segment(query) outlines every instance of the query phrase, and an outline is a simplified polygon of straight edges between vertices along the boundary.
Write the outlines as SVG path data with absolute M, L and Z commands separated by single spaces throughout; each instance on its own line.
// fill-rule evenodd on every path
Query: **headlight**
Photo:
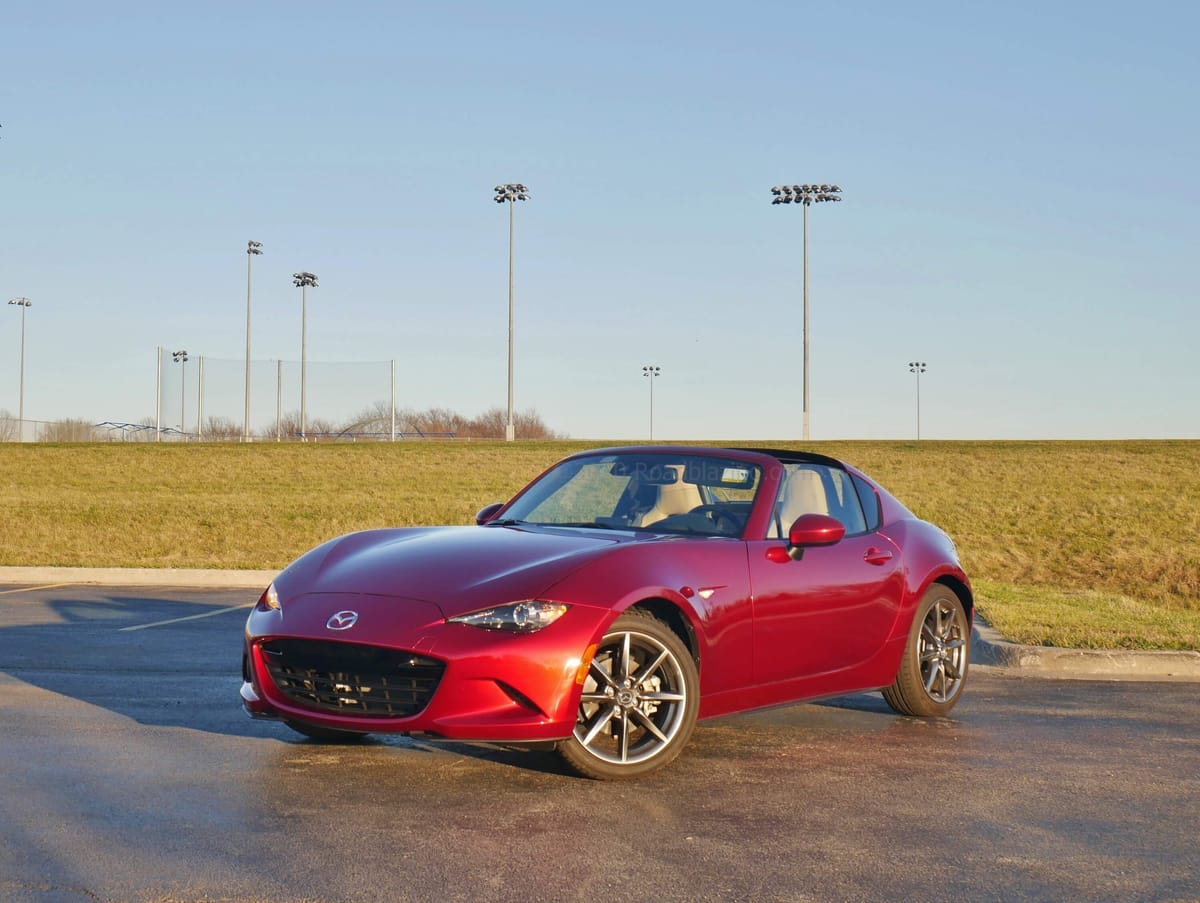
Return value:
M 568 605 L 537 600 L 532 600 L 503 605 L 447 619 L 452 623 L 459 623 L 490 630 L 502 630 L 524 633 L 534 632 L 550 625 L 567 611 Z
M 275 610 L 280 610 L 281 606 L 277 590 L 273 581 L 268 586 L 259 599 L 257 604 L 257 608 L 262 611 Z

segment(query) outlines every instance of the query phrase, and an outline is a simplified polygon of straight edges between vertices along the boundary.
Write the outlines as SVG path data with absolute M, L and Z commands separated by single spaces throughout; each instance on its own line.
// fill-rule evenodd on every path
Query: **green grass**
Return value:
M 558 442 L 470 443 L 184 445 L 122 444 L 0 444 L 0 565 L 238 568 L 276 569 L 313 545 L 343 532 L 372 527 L 468 522 L 484 503 L 505 499 L 563 454 L 604 443 Z M 862 442 L 815 442 L 806 447 L 849 460 L 874 476 L 917 513 L 951 533 L 976 586 L 980 611 L 1003 634 L 1014 641 L 1100 648 L 1200 649 L 1200 441 L 1056 442 Z

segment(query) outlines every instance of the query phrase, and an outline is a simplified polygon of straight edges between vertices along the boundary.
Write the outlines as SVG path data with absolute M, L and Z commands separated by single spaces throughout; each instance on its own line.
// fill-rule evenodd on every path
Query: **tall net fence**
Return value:
M 0 442 L 85 442 L 124 441 L 133 437 L 145 428 L 128 423 L 128 432 L 121 425 L 104 423 L 97 424 L 87 420 L 76 418 L 48 421 L 21 419 L 0 411 Z
M 472 417 L 441 408 L 414 409 L 397 407 L 395 362 L 301 362 L 276 360 L 251 360 L 247 387 L 246 360 L 196 356 L 157 348 L 154 414 L 137 422 L 95 421 L 78 418 L 54 421 L 23 420 L 0 409 L 0 442 L 79 442 L 296 441 L 388 441 L 400 439 L 502 439 L 507 433 L 505 412 L 497 406 Z M 550 429 L 535 411 L 513 412 L 514 435 L 522 439 L 559 439 L 567 437 Z
M 244 435 L 255 441 L 307 441 L 359 439 L 389 440 L 402 437 L 395 416 L 395 361 L 355 362 L 310 362 L 251 360 L 248 385 L 245 360 L 180 355 L 159 349 L 156 436 L 173 441 L 240 441 Z

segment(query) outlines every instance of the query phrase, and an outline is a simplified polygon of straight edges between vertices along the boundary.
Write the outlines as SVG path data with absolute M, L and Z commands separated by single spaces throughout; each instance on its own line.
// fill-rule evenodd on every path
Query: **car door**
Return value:
M 769 683 L 850 668 L 873 657 L 887 640 L 897 616 L 904 588 L 899 550 L 884 537 L 870 534 L 845 538 L 831 546 L 806 549 L 799 560 L 768 558 L 768 548 L 781 546 L 781 541 L 751 543 L 750 564 L 754 612 L 754 682 Z
M 759 685 L 849 669 L 875 656 L 891 633 L 903 598 L 904 586 L 900 549 L 868 525 L 849 475 L 843 470 L 806 464 L 794 479 L 807 478 L 809 485 L 801 495 L 804 507 L 817 510 L 786 509 L 786 491 L 782 491 L 776 535 L 748 545 L 754 620 L 754 680 Z M 787 540 L 778 537 L 797 513 L 822 513 L 835 517 L 847 527 L 847 535 L 833 545 L 806 548 L 796 556 L 779 555 Z

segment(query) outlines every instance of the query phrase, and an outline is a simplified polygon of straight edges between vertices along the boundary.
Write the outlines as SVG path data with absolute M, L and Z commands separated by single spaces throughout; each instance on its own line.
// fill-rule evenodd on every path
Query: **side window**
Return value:
M 791 525 L 797 517 L 809 513 L 828 513 L 828 508 L 824 486 L 817 468 L 808 465 L 786 464 L 784 478 L 774 505 L 772 521 L 768 528 L 767 539 L 784 539 Z
M 841 521 L 846 528 L 847 535 L 862 534 L 869 529 L 856 488 L 849 474 L 841 470 L 817 464 L 786 464 L 786 476 L 775 504 L 772 522 L 768 527 L 767 539 L 784 538 L 791 524 L 799 516 L 810 513 L 828 514 Z
M 859 498 L 850 475 L 845 471 L 838 469 L 829 469 L 829 474 L 833 484 L 833 491 L 830 496 L 830 514 L 845 525 L 847 535 L 855 535 L 867 532 L 867 524 Z
M 873 488 L 864 480 L 859 477 L 855 476 L 853 481 L 866 516 L 866 528 L 871 531 L 878 529 L 882 521 L 879 499 Z

